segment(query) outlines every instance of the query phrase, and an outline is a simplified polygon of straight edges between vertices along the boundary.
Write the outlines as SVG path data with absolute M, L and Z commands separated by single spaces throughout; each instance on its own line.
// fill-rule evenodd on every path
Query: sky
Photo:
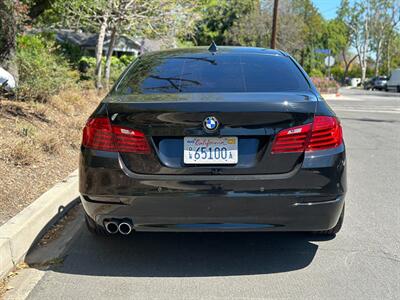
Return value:
M 337 9 L 340 6 L 341 0 L 312 0 L 313 4 L 317 7 L 320 12 L 325 19 L 331 19 L 335 18 Z

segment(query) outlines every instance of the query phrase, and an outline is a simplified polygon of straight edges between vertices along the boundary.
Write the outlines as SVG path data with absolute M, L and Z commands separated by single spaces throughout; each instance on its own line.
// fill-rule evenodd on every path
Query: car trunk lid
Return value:
M 289 172 L 302 162 L 305 153 L 291 153 L 271 154 L 271 144 L 276 134 L 283 129 L 301 125 L 312 122 L 316 108 L 317 98 L 311 93 L 204 93 L 144 94 L 107 97 L 105 101 L 112 124 L 139 130 L 144 133 L 149 142 L 152 149 L 150 154 L 119 153 L 121 158 L 126 167 L 133 172 L 143 174 L 164 174 L 197 175 L 220 174 L 226 175 L 253 174 L 276 174 Z M 184 137 L 236 137 L 238 142 L 238 160 L 237 164 L 221 165 L 213 164 L 201 165 L 184 163 Z M 205 130 L 203 121 L 210 116 L 214 117 L 221 123 L 217 131 L 211 132 Z

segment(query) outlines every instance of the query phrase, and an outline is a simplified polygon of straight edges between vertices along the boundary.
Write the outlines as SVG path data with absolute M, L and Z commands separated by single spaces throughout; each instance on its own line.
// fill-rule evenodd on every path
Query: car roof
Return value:
M 280 50 L 254 47 L 230 46 L 217 46 L 217 50 L 215 53 L 208 50 L 209 46 L 199 46 L 201 47 L 181 48 L 177 48 L 159 51 L 146 53 L 145 56 L 154 55 L 158 55 L 163 56 L 165 55 L 170 57 L 177 56 L 194 56 L 204 54 L 213 54 L 221 55 L 240 54 L 244 55 L 251 54 L 257 54 L 279 56 L 288 56 L 288 54 Z

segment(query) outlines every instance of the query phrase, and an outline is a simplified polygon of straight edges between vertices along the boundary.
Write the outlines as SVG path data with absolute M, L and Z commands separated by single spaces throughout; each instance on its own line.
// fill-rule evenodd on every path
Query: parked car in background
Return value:
M 372 77 L 371 79 L 364 82 L 364 89 L 369 90 L 382 90 L 386 89 L 386 86 L 388 78 L 385 76 L 374 76 L 376 77 Z
M 387 80 L 386 91 L 395 91 L 400 92 L 400 68 L 398 68 L 393 71 L 388 81 Z

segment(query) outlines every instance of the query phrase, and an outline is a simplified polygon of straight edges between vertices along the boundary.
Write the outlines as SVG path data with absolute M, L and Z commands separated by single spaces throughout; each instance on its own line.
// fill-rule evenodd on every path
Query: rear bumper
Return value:
M 118 218 L 127 218 L 132 220 L 134 230 L 139 231 L 312 231 L 332 229 L 338 221 L 344 202 L 343 195 L 333 200 L 318 202 L 296 202 L 295 198 L 252 196 L 248 195 L 240 197 L 218 196 L 217 195 L 187 198 L 177 197 L 154 198 L 150 197 L 138 197 L 132 200 L 130 204 L 117 204 L 94 202 L 88 201 L 88 197 L 81 196 L 83 205 L 88 215 L 95 219 L 97 224 L 102 226 L 105 219 Z
M 289 173 L 251 176 L 243 175 L 220 176 L 216 175 L 198 176 L 143 175 L 126 172 L 120 164 L 117 154 L 98 151 L 83 150 L 80 163 L 80 191 L 85 212 L 102 227 L 105 218 L 130 218 L 136 231 L 310 231 L 327 230 L 333 228 L 338 221 L 344 202 L 346 190 L 346 169 L 345 150 L 342 146 L 338 148 L 306 154 L 302 163 Z

